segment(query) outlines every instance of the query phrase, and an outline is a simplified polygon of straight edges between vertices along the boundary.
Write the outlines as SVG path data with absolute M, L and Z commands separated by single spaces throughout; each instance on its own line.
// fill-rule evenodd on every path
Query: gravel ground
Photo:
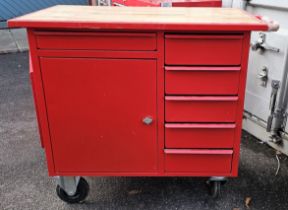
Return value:
M 288 209 L 288 197 L 287 160 L 285 156 L 279 155 L 281 166 L 279 173 L 276 177 L 277 162 L 274 150 L 256 140 L 255 138 L 244 132 L 242 139 L 240 170 L 238 178 L 232 179 L 223 187 L 221 197 L 215 200 L 208 195 L 205 185 L 206 179 L 200 178 L 134 178 L 123 177 L 119 178 L 109 177 L 87 178 L 91 188 L 88 199 L 84 204 L 68 205 L 57 198 L 55 191 L 56 184 L 54 178 L 48 178 L 44 153 L 40 145 L 28 72 L 28 53 L 23 53 L 0 55 L 0 209 L 30 210 L 51 209 L 158 209 L 186 209 L 203 210 L 208 209 L 231 210 L 246 209 L 245 200 L 250 197 L 249 209 L 277 210 Z

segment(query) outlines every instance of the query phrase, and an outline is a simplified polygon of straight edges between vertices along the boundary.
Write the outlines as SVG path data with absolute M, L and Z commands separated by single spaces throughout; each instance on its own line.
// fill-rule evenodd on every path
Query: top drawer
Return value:
M 100 50 L 123 51 L 149 51 L 156 50 L 156 33 L 128 33 L 96 32 L 36 32 L 37 47 L 41 49 L 60 49 L 83 50 Z
M 242 49 L 242 45 L 243 35 L 187 35 L 165 34 L 165 63 L 175 65 L 239 65 L 241 62 Z

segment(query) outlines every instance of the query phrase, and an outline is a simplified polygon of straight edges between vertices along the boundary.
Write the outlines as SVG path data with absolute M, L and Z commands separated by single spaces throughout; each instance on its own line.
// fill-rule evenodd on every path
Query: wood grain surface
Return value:
M 258 30 L 267 30 L 267 24 L 255 17 L 239 9 L 229 8 L 195 8 L 173 7 L 169 8 L 157 7 L 114 7 L 70 6 L 61 6 L 59 5 L 29 14 L 11 20 L 7 23 L 11 27 L 32 27 L 55 28 L 70 28 L 105 29 L 139 29 L 184 30 L 182 29 L 191 30 L 237 30 L 241 31 Z

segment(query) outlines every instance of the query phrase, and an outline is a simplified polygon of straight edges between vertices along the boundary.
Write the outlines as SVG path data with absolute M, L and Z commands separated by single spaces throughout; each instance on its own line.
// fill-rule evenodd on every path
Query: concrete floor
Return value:
M 26 33 L 26 29 L 21 28 L 13 29 L 1 29 L 1 26 L 0 29 L 0 54 L 4 53 L 13 52 L 23 52 L 28 50 L 28 42 Z M 0 23 L 1 25 L 1 21 Z
M 207 193 L 204 178 L 125 178 L 107 178 L 103 177 L 87 178 L 90 185 L 90 194 L 85 204 L 69 205 L 58 199 L 55 192 L 56 181 L 48 177 L 45 160 L 44 153 L 40 145 L 28 72 L 28 57 L 27 53 L 0 55 L 0 209 L 30 210 L 51 209 L 158 209 L 186 209 L 203 210 L 207 209 L 232 210 L 245 209 L 245 197 L 252 197 L 250 209 L 277 210 L 288 209 L 288 164 L 285 156 L 280 156 L 281 168 L 276 177 L 277 162 L 274 150 L 256 140 L 251 136 L 244 132 L 242 140 L 240 170 L 238 178 L 232 179 L 223 187 L 222 196 L 216 200 L 211 198 Z

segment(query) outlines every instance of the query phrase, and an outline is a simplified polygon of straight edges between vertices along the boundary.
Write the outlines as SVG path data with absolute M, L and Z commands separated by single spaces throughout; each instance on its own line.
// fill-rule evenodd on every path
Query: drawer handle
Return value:
M 218 150 L 212 149 L 214 150 L 202 149 L 164 149 L 164 153 L 167 154 L 177 154 L 182 155 L 180 154 L 186 155 L 184 154 L 193 155 L 231 155 L 233 154 L 233 150 Z
M 96 36 L 114 37 L 152 37 L 156 38 L 156 34 L 154 33 L 116 33 L 98 32 L 68 32 L 70 33 L 60 31 L 60 32 L 39 31 L 37 31 L 35 32 L 35 34 L 39 36 L 43 35 L 58 36 L 93 36 L 98 37 Z
M 241 69 L 240 65 L 239 67 L 235 66 L 237 67 L 205 67 L 201 66 L 197 67 L 198 66 L 192 67 L 180 67 L 170 66 L 166 66 L 165 69 L 167 71 L 240 71 Z
M 165 96 L 165 100 L 168 101 L 238 101 L 238 96 L 227 96 L 223 97 L 215 96 L 216 97 L 212 96 Z
M 183 124 L 175 123 L 167 123 L 166 125 L 165 123 L 165 128 L 185 128 L 193 128 L 216 129 L 229 129 L 236 128 L 236 124 L 234 123 L 220 124 L 215 124 L 209 123 L 209 124 L 191 123 L 181 123 Z
M 234 40 L 239 39 L 243 39 L 243 36 L 239 35 L 182 35 L 168 34 L 170 35 L 165 35 L 165 38 L 168 39 L 202 39 L 221 40 L 226 39 L 230 40 L 232 39 Z

